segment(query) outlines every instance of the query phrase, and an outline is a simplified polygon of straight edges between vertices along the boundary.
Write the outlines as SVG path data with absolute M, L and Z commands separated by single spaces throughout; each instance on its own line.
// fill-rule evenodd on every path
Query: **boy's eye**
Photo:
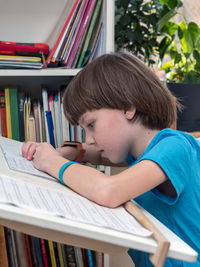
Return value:
M 93 122 L 91 123 L 90 123 L 86 126 L 89 128 L 93 128 L 94 124 Z

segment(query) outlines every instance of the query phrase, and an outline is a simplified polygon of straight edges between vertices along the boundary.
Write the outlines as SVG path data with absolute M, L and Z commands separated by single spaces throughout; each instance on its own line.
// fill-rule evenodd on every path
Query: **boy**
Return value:
M 199 253 L 200 245 L 200 226 L 199 222 L 200 214 L 200 144 L 192 136 L 169 128 L 176 119 L 176 112 L 180 105 L 165 86 L 161 83 L 154 73 L 133 55 L 126 53 L 114 53 L 101 56 L 82 69 L 70 83 L 65 92 L 64 99 L 64 112 L 71 124 L 80 124 L 86 131 L 86 140 L 81 151 L 83 158 L 79 161 L 95 164 L 101 164 L 119 166 L 128 166 L 129 168 L 116 175 L 108 176 L 91 167 L 78 164 L 73 161 L 77 158 L 79 150 L 70 146 L 64 147 L 56 150 L 48 144 L 41 144 L 29 142 L 22 147 L 22 154 L 29 160 L 33 160 L 35 167 L 50 174 L 80 194 L 97 203 L 109 207 L 116 207 L 131 199 L 135 199 L 146 209 L 184 240 Z M 129 251 L 137 267 L 152 266 L 147 255 L 141 252 Z M 189 263 L 167 259 L 164 266 L 190 266 Z M 200 257 L 197 262 L 192 266 L 200 266 Z

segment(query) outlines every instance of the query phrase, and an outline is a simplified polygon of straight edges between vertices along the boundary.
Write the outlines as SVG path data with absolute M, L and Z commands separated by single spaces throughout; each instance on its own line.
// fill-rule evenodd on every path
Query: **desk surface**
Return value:
M 25 233 L 39 237 L 59 242 L 87 248 L 108 253 L 124 253 L 129 248 L 145 251 L 151 253 L 155 253 L 157 245 L 154 239 L 150 237 L 146 238 L 101 227 L 79 222 L 72 221 L 64 218 L 56 217 L 52 215 L 42 214 L 39 212 L 33 212 L 9 205 L 0 204 L 0 224 Z M 141 208 L 146 215 L 158 228 L 167 238 L 170 242 L 170 246 L 168 254 L 168 257 L 191 262 L 195 261 L 197 257 L 197 253 L 171 231 L 168 229 L 155 218 L 147 212 Z M 28 181 L 41 186 L 52 188 L 56 188 L 68 194 L 75 194 L 74 192 L 57 182 L 34 176 L 9 170 L 5 159 L 0 148 L 0 163 L 1 169 L 0 174 L 5 174 L 24 181 Z

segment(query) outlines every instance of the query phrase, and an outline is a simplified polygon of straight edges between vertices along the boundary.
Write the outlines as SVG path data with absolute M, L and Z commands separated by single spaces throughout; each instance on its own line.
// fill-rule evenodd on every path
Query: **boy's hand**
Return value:
M 35 155 L 36 149 L 40 144 L 40 143 L 33 142 L 29 141 L 29 142 L 24 143 L 22 147 L 22 156 L 26 158 L 28 160 L 32 160 L 33 158 L 34 153 Z
M 34 167 L 40 170 L 48 173 L 53 176 L 56 176 L 57 173 L 56 168 L 59 164 L 58 169 L 63 163 L 67 162 L 66 161 L 60 154 L 57 150 L 53 148 L 53 146 L 47 143 L 43 143 L 27 142 L 22 147 L 22 154 L 25 158 L 29 160 L 33 160 Z

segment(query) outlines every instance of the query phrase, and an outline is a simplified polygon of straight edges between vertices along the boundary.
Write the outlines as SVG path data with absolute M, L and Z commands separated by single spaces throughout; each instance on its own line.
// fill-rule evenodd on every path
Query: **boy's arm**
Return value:
M 81 146 L 76 146 L 70 145 L 70 143 L 74 144 L 72 143 L 74 142 L 66 142 L 66 145 L 63 147 L 57 148 L 57 150 L 61 155 L 62 156 L 69 160 L 71 160 L 80 161 L 76 159 L 79 158 L 81 148 L 84 152 L 83 154 L 82 152 L 82 158 L 81 162 L 88 162 L 94 165 L 114 166 L 119 167 L 126 167 L 127 165 L 126 163 L 114 164 L 111 162 L 106 158 L 101 157 L 101 155 L 100 153 L 96 151 L 94 147 L 86 144 L 87 143 L 82 143 L 82 148 L 79 147 Z

